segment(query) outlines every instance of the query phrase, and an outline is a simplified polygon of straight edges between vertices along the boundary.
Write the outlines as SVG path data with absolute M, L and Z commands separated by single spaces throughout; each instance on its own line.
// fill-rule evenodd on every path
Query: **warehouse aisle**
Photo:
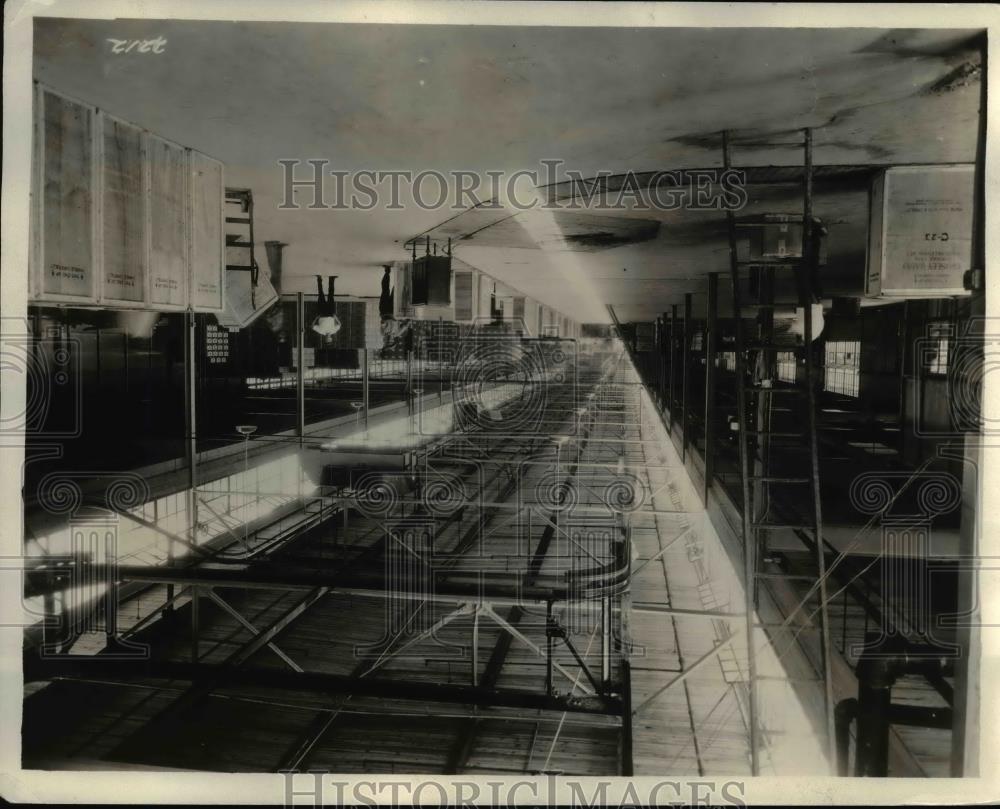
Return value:
M 636 425 L 627 444 L 627 461 L 641 477 L 647 495 L 643 504 L 632 516 L 633 556 L 630 617 L 634 763 L 636 775 L 684 772 L 711 775 L 750 774 L 746 644 L 742 585 L 646 390 L 635 380 L 627 397 L 633 416 L 624 421 Z M 758 629 L 757 658 L 762 677 L 760 702 L 765 738 L 761 758 L 763 774 L 813 772 L 825 756 L 772 646 Z M 733 613 L 735 618 L 718 618 L 706 613 Z M 685 611 L 673 615 L 666 610 Z

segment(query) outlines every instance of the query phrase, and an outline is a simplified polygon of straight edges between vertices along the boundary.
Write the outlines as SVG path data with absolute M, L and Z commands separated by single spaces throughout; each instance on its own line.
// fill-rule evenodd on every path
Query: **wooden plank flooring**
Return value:
M 577 396 L 548 402 L 549 429 L 569 435 L 556 466 L 554 444 L 545 437 L 528 442 L 491 440 L 485 455 L 482 441 L 460 439 L 426 461 L 433 473 L 462 479 L 464 508 L 432 518 L 405 505 L 389 520 L 429 525 L 435 564 L 456 577 L 505 577 L 534 570 L 540 582 L 558 583 L 568 571 L 610 563 L 615 507 L 629 514 L 633 574 L 627 596 L 615 604 L 611 655 L 612 689 L 619 688 L 620 662 L 630 656 L 633 760 L 635 775 L 716 776 L 748 775 L 747 654 L 743 636 L 646 706 L 645 700 L 744 626 L 744 620 L 670 615 L 630 608 L 643 602 L 681 610 L 743 613 L 743 595 L 738 577 L 646 393 L 621 372 L 598 396 L 599 414 L 586 441 L 575 434 Z M 122 764 L 237 772 L 272 771 L 288 765 L 350 773 L 443 773 L 450 765 L 474 774 L 551 772 L 580 775 L 614 775 L 620 771 L 621 723 L 618 717 L 488 708 L 223 684 L 198 697 L 195 709 L 180 710 L 191 684 L 153 680 L 115 683 L 83 678 L 57 680 L 25 700 L 24 762 L 102 758 L 110 768 Z M 457 605 L 351 594 L 334 590 L 319 599 L 273 640 L 284 654 L 307 671 L 359 677 L 375 665 L 378 678 L 407 683 L 469 684 L 482 679 L 505 630 L 483 613 L 479 616 L 476 655 L 472 654 L 473 618 L 465 614 L 398 654 L 387 654 L 451 613 Z M 393 564 L 396 577 L 408 551 L 388 536 L 386 519 L 351 509 L 309 529 L 268 558 L 332 571 L 349 568 L 367 553 L 369 568 Z M 755 634 L 761 674 L 761 722 L 765 729 L 764 774 L 808 771 L 822 755 L 780 654 Z M 251 640 L 253 633 L 205 596 L 200 601 L 199 659 L 210 664 L 224 662 Z M 305 597 L 303 592 L 217 587 L 216 593 L 257 628 L 267 627 Z M 543 693 L 546 675 L 545 659 L 519 639 L 513 639 L 494 680 L 498 689 Z M 172 622 L 156 621 L 135 637 L 164 660 L 190 660 L 190 597 L 179 598 Z M 555 615 L 590 671 L 599 677 L 601 665 L 597 612 L 558 608 Z M 555 671 L 552 685 L 560 694 L 580 694 L 589 683 L 566 645 L 556 640 L 554 658 L 568 675 Z M 947 765 L 940 739 L 923 730 L 899 729 L 930 770 Z M 515 625 L 533 645 L 546 647 L 544 606 L 526 604 Z M 119 627 L 129 627 L 163 601 L 163 587 L 156 587 L 119 609 Z M 265 646 L 245 663 L 251 668 L 286 669 L 287 662 Z M 926 689 L 906 684 L 899 697 L 925 705 Z M 85 635 L 75 649 L 97 652 L 100 640 Z M 478 514 L 488 520 L 483 531 L 465 544 Z M 633 498 L 618 499 L 631 480 Z M 856 634 L 856 618 L 844 630 Z M 405 586 L 422 586 L 418 576 Z

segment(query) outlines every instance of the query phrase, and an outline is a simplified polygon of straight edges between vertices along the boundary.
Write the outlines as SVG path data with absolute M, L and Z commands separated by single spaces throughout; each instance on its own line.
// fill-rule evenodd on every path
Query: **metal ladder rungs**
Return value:
M 813 194 L 812 131 L 804 129 L 803 204 L 801 217 L 765 218 L 760 226 L 794 220 L 802 223 L 802 255 L 748 259 L 741 251 L 736 229 L 740 226 L 732 209 L 726 213 L 735 329 L 734 345 L 721 348 L 735 353 L 735 387 L 738 423 L 739 473 L 742 489 L 742 526 L 745 608 L 748 679 L 750 683 L 769 678 L 758 675 L 752 628 L 768 629 L 767 622 L 754 623 L 757 591 L 760 580 L 785 580 L 794 590 L 809 589 L 809 602 L 813 601 L 813 590 L 818 590 L 819 620 L 801 627 L 778 624 L 779 628 L 820 633 L 821 668 L 814 682 L 825 684 L 824 706 L 830 749 L 834 744 L 834 722 L 830 662 L 830 628 L 825 594 L 826 578 L 822 542 L 822 509 L 817 431 L 817 405 L 813 395 L 821 375 L 810 346 L 816 334 L 809 305 L 800 302 L 816 300 L 815 280 L 823 234 L 816 226 L 821 224 L 812 214 Z M 783 529 L 807 532 L 818 541 L 810 544 L 803 533 L 798 536 L 806 546 L 812 544 L 817 557 L 809 567 L 796 566 L 786 573 L 774 565 L 762 531 Z M 759 457 L 753 447 L 765 442 L 751 440 L 752 435 L 799 439 L 811 457 L 810 471 L 797 467 L 785 473 L 777 457 Z M 792 522 L 766 522 L 772 498 L 780 498 L 781 489 L 761 489 L 756 483 L 810 485 L 810 489 L 794 490 L 813 502 L 814 518 L 808 526 L 795 521 L 805 519 L 797 508 L 775 510 L 791 516 Z M 771 733 L 759 711 L 758 699 L 752 686 L 749 691 L 749 716 L 751 773 L 760 774 L 760 752 Z M 805 305 L 805 320 L 801 344 L 775 330 L 768 313 L 779 308 Z M 779 372 L 771 369 L 783 353 L 805 365 L 805 384 L 777 387 Z M 799 304 L 775 303 L 777 277 L 792 272 L 798 287 Z M 799 409 L 805 409 L 803 423 L 777 421 L 786 431 L 772 430 L 773 420 Z M 729 131 L 722 132 L 724 168 L 732 168 Z M 744 320 L 754 318 L 761 329 L 752 333 L 743 327 Z M 762 406 L 754 415 L 746 397 L 752 393 Z M 792 401 L 759 396 L 765 393 L 803 397 Z M 767 373 L 754 372 L 762 359 Z M 801 432 L 789 432 L 790 425 L 801 426 Z M 755 358 L 748 351 L 764 352 Z M 813 571 L 809 576 L 798 571 Z

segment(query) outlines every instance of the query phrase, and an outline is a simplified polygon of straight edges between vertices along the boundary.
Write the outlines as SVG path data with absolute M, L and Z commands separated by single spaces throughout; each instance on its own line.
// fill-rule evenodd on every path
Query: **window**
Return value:
M 777 356 L 777 372 L 778 380 L 783 382 L 796 383 L 796 361 L 794 352 L 780 352 Z
M 824 389 L 828 391 L 854 397 L 859 395 L 859 374 L 860 341 L 828 341 L 825 346 Z
M 732 371 L 736 371 L 736 357 L 735 352 L 728 351 L 720 353 L 722 366 L 725 370 Z
M 945 321 L 933 322 L 928 325 L 927 354 L 927 373 L 933 375 L 947 375 L 950 349 L 951 325 Z

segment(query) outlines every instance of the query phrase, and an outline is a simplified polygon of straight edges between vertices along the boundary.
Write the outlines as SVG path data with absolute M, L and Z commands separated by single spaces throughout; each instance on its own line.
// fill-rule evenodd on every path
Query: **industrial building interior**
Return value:
M 985 31 L 958 29 L 603 28 L 61 19 L 34 19 L 31 267 L 21 349 L 28 369 L 23 478 L 25 602 L 35 620 L 24 629 L 21 758 L 24 769 L 417 774 L 977 776 L 978 636 L 972 620 L 979 519 L 978 445 L 984 302 Z M 516 172 L 563 161 L 532 188 L 543 204 L 521 209 L 509 196 L 470 206 L 318 205 L 310 160 L 341 171 Z M 675 192 L 706 191 L 710 204 L 651 204 L 663 175 Z M 745 197 L 719 205 L 736 175 Z

